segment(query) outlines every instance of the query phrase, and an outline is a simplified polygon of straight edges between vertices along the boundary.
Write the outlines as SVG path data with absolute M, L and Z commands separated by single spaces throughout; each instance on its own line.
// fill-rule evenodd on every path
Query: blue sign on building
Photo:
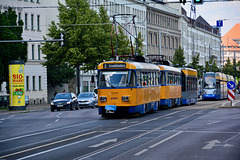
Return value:
M 216 23 L 217 23 L 217 27 L 223 27 L 223 20 L 217 20 Z

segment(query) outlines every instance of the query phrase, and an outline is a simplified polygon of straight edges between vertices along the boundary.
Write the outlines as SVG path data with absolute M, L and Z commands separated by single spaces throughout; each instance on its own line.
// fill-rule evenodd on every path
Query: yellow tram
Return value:
M 114 114 L 118 115 L 136 113 L 143 114 L 153 110 L 158 110 L 160 103 L 160 93 L 161 89 L 160 80 L 160 68 L 156 65 L 147 63 L 124 61 L 110 61 L 99 64 L 98 69 L 98 97 L 99 99 L 98 104 L 99 112 L 103 117 Z

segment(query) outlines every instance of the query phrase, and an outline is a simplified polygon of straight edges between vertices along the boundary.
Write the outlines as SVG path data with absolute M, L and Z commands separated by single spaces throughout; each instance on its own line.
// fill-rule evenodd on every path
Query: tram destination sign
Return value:
M 105 64 L 104 63 L 103 68 L 126 68 L 126 64 L 124 63 L 106 63 L 108 64 Z

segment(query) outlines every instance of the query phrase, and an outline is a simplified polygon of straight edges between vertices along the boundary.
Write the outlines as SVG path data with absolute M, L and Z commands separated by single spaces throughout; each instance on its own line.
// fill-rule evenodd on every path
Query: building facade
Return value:
M 222 37 L 222 45 L 221 43 L 222 49 L 222 58 L 221 56 L 222 61 L 221 62 L 222 66 L 226 63 L 228 58 L 233 65 L 233 60 L 235 59 L 237 64 L 240 60 L 240 23 L 238 23 L 231 29 Z

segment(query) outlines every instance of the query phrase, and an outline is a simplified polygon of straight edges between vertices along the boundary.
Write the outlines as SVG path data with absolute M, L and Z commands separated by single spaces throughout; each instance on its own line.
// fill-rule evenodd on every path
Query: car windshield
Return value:
M 79 94 L 78 98 L 84 98 L 89 97 L 93 97 L 93 94 L 91 93 L 83 93 Z
M 216 85 L 216 79 L 213 77 L 205 77 L 204 82 L 204 88 L 207 89 L 214 89 Z
M 126 87 L 128 83 L 128 71 L 102 71 L 100 72 L 99 81 L 99 87 Z
M 57 94 L 54 99 L 71 99 L 71 98 L 70 94 Z

